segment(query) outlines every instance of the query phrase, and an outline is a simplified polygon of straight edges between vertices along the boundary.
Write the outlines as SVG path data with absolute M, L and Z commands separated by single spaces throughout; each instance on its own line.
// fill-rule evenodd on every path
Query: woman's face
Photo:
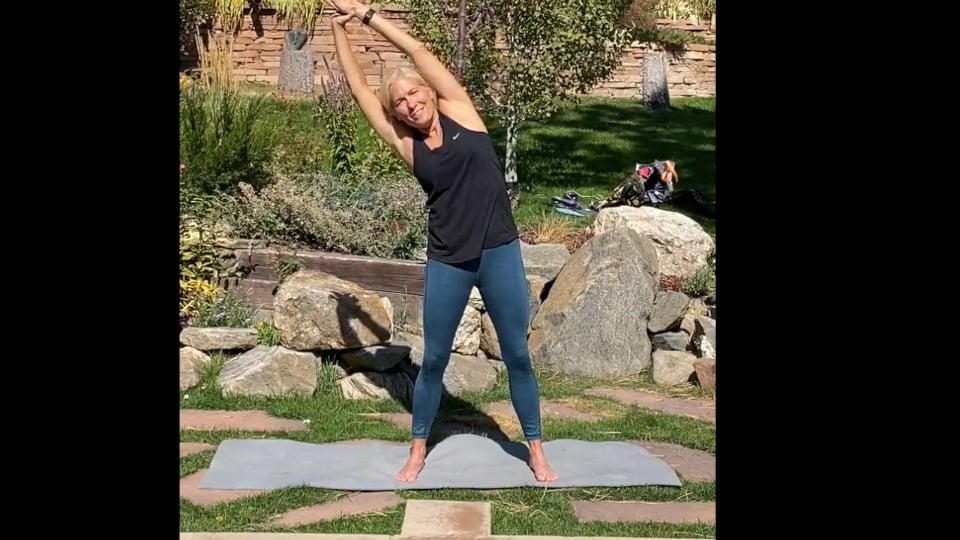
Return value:
M 432 89 L 414 80 L 406 79 L 398 79 L 391 84 L 389 92 L 394 114 L 398 120 L 418 129 L 428 129 L 433 122 L 435 113 Z

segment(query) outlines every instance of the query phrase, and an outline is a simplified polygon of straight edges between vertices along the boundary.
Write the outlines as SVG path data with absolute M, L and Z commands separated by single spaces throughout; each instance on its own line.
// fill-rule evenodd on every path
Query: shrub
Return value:
M 235 236 L 293 245 L 326 251 L 380 257 L 416 259 L 426 243 L 426 221 L 425 198 L 420 187 L 407 175 L 371 178 L 364 174 L 337 176 L 319 173 L 296 178 L 281 176 L 274 183 L 259 190 L 248 184 L 241 185 L 242 194 L 229 200 L 230 210 L 226 218 Z
M 680 290 L 691 297 L 699 297 L 707 295 L 716 290 L 716 281 L 714 267 L 707 265 L 697 270 L 694 274 L 685 278 L 680 285 Z
M 276 141 L 273 131 L 261 120 L 266 110 L 264 97 L 257 95 L 242 95 L 235 91 L 198 85 L 193 85 L 181 91 L 180 114 L 180 159 L 186 167 L 183 173 L 183 182 L 187 187 L 202 193 L 235 192 L 240 182 L 259 187 L 265 185 L 268 179 L 267 169 Z
M 543 213 L 523 220 L 518 223 L 521 234 L 521 240 L 529 244 L 543 244 L 548 243 L 563 244 L 571 254 L 576 251 L 594 235 L 589 225 L 590 219 L 574 219 L 554 213 L 549 214 Z
M 329 171 L 334 174 L 365 175 L 371 178 L 378 178 L 384 176 L 400 176 L 409 174 L 407 167 L 397 153 L 391 148 L 371 129 L 352 96 L 343 74 L 339 74 L 323 81 L 322 86 L 323 91 L 317 100 L 315 117 L 327 147 L 329 163 Z
M 191 322 L 191 326 L 202 327 L 224 327 L 245 328 L 254 326 L 255 309 L 247 304 L 244 300 L 229 290 L 218 288 L 213 296 L 201 299 L 197 304 Z

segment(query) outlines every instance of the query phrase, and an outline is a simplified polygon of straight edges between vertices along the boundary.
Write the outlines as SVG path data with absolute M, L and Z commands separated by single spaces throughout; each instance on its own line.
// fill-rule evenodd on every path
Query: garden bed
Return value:
M 227 286 L 252 307 L 262 312 L 273 310 L 273 298 L 277 287 L 285 277 L 301 269 L 317 270 L 354 283 L 381 296 L 389 298 L 396 312 L 418 320 L 421 314 L 424 283 L 424 262 L 418 261 L 353 255 L 279 246 L 266 246 L 254 240 L 244 239 L 229 239 L 217 242 L 218 247 L 227 251 L 224 255 L 233 259 L 243 271 L 243 277 L 230 280 Z

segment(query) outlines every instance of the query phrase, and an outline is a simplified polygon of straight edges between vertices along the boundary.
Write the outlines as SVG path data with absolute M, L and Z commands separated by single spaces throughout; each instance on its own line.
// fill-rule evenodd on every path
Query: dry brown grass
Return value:
M 593 235 L 589 228 L 579 228 L 576 222 L 568 217 L 555 214 L 543 214 L 525 225 L 521 231 L 521 239 L 528 244 L 539 244 L 552 243 L 565 245 L 570 253 L 577 250 L 587 240 Z
M 577 396 L 552 400 L 556 403 L 567 406 L 575 410 L 603 418 L 612 418 L 626 413 L 628 408 L 616 403 L 595 398 L 588 396 Z
M 196 36 L 200 67 L 200 80 L 210 88 L 218 88 L 234 90 L 239 86 L 234 77 L 232 52 L 233 48 L 233 36 L 229 34 L 218 32 L 208 34 L 206 43 L 198 30 Z

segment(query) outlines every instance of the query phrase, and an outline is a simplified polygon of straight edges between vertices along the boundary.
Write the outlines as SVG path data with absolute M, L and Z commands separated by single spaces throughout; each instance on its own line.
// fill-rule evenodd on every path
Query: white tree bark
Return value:
M 516 154 L 519 125 L 519 119 L 517 113 L 511 113 L 508 117 L 508 122 L 506 134 L 506 141 L 505 158 L 504 162 L 506 187 L 511 192 L 511 201 L 514 205 L 518 199 L 519 194 L 517 190 Z

